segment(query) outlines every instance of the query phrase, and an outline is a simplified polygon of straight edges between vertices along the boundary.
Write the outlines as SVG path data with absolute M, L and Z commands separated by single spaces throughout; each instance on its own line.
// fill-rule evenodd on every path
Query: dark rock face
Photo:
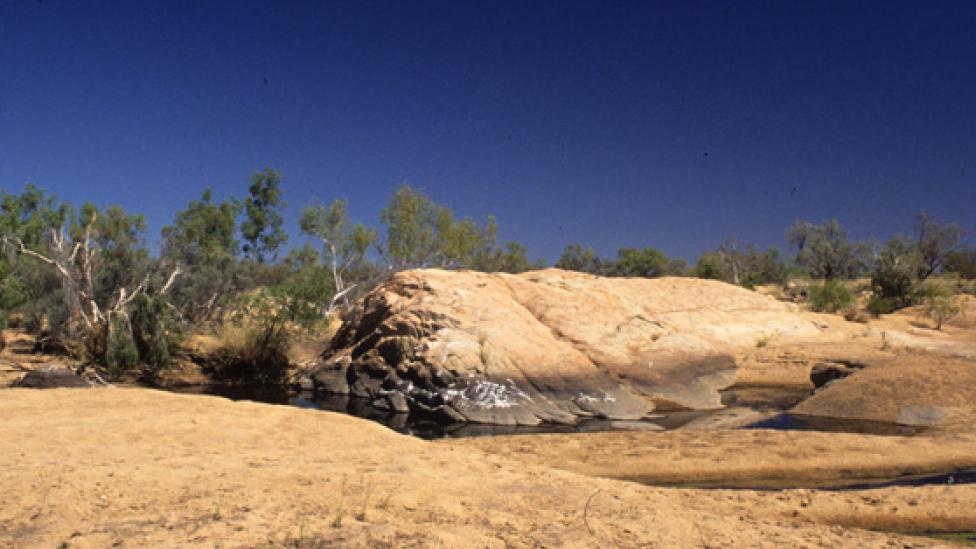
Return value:
M 811 382 L 819 389 L 836 380 L 844 378 L 865 367 L 865 365 L 854 362 L 822 362 L 813 366 L 810 376 Z
M 50 365 L 39 369 L 27 372 L 22 378 L 13 384 L 14 387 L 43 389 L 52 388 L 92 387 L 91 383 L 86 380 L 67 367 L 54 365 Z
M 575 423 L 581 418 L 598 417 L 616 420 L 639 420 L 659 405 L 674 409 L 721 408 L 720 390 L 732 384 L 736 368 L 730 350 L 765 333 L 818 333 L 816 328 L 796 314 L 790 306 L 724 283 L 687 279 L 609 279 L 555 270 L 515 275 L 427 270 L 402 272 L 361 300 L 337 333 L 321 362 L 297 383 L 323 393 L 352 395 L 370 400 L 379 409 L 428 415 L 446 420 L 505 425 L 537 425 L 543 422 Z

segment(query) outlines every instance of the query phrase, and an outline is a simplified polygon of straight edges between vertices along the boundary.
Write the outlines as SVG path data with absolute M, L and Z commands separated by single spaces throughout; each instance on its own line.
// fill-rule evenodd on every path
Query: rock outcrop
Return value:
M 85 387 L 92 387 L 91 383 L 79 375 L 73 370 L 65 366 L 51 364 L 27 372 L 18 380 L 13 385 L 14 387 L 43 389 L 60 388 Z
M 303 382 L 321 392 L 361 396 L 391 410 L 433 414 L 460 421 L 503 424 L 574 423 L 579 417 L 595 416 L 621 420 L 638 419 L 656 408 L 704 409 L 721 407 L 718 391 L 732 384 L 736 366 L 730 355 L 737 348 L 754 347 L 761 338 L 817 336 L 821 328 L 795 311 L 796 307 L 722 282 L 685 278 L 634 279 L 606 278 L 552 269 L 515 275 L 423 270 L 402 272 L 366 296 L 350 315 L 323 356 L 323 362 L 309 372 Z

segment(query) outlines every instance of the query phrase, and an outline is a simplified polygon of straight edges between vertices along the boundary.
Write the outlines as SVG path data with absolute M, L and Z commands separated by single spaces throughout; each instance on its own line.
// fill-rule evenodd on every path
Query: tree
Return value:
M 666 268 L 666 275 L 671 276 L 687 276 L 688 272 L 688 266 L 687 261 L 682 258 L 671 258 Z
M 562 269 L 588 273 L 597 275 L 602 273 L 603 268 L 602 261 L 592 248 L 583 248 L 582 244 L 577 243 L 565 247 L 555 267 Z
M 725 263 L 727 268 L 727 272 L 730 273 L 731 282 L 736 285 L 740 285 L 740 275 L 742 256 L 740 249 L 740 245 L 736 239 L 730 239 L 718 247 L 718 253 Z
M 704 279 L 710 279 L 726 281 L 730 280 L 726 273 L 726 263 L 721 255 L 716 252 L 704 252 L 699 258 L 692 272 L 694 276 Z
M 328 309 L 332 310 L 338 300 L 342 299 L 356 287 L 355 283 L 347 285 L 346 276 L 348 271 L 357 267 L 363 262 L 370 247 L 374 245 L 378 238 L 376 231 L 361 224 L 350 225 L 347 219 L 347 206 L 345 201 L 335 199 L 327 209 L 320 205 L 306 207 L 302 210 L 299 224 L 302 232 L 308 236 L 320 239 L 323 246 L 323 255 L 330 265 L 330 271 L 335 295 Z
M 863 246 L 852 244 L 848 239 L 844 227 L 835 219 L 831 219 L 820 225 L 813 225 L 803 221 L 795 222 L 788 235 L 791 245 L 797 248 L 796 263 L 807 269 L 811 277 L 827 279 L 854 277 L 861 269 L 862 265 L 860 255 L 864 253 Z
M 445 230 L 446 213 L 423 194 L 407 185 L 403 185 L 394 192 L 389 203 L 381 212 L 381 221 L 387 228 L 385 252 L 387 261 L 395 271 L 413 267 L 430 267 L 437 253 L 439 236 L 436 232 Z
M 121 208 L 113 207 L 107 221 L 94 205 L 86 204 L 76 213 L 67 207 L 58 208 L 66 222 L 60 228 L 48 228 L 44 234 L 46 244 L 30 248 L 15 231 L 2 235 L 4 247 L 59 279 L 62 288 L 58 295 L 64 315 L 55 317 L 54 311 L 45 311 L 49 322 L 63 327 L 72 341 L 82 341 L 85 358 L 111 365 L 116 358 L 113 342 L 132 339 L 129 306 L 136 298 L 149 292 L 151 277 L 147 269 L 145 273 L 120 268 L 120 257 L 143 256 L 132 244 L 138 231 L 139 218 L 125 215 Z M 180 273 L 177 266 L 158 290 L 159 296 L 167 293 Z M 11 226 L 10 216 L 6 216 L 7 226 Z M 28 189 L 28 194 L 34 193 L 34 189 Z
M 967 279 L 976 279 L 976 248 L 970 247 L 959 249 L 948 254 L 942 267 L 943 271 L 957 274 L 961 277 Z
M 876 255 L 872 275 L 872 287 L 873 293 L 869 308 L 874 315 L 892 312 L 896 309 L 910 305 L 914 284 L 913 278 L 918 269 L 919 259 L 917 249 L 913 242 L 903 237 L 895 237 L 887 242 Z
M 787 231 L 787 241 L 790 246 L 797 248 L 798 252 L 798 256 L 804 253 L 807 243 L 810 239 L 814 231 L 814 225 L 804 220 L 796 220 Z
M 742 285 L 750 288 L 759 284 L 782 283 L 786 278 L 787 268 L 780 258 L 778 248 L 770 247 L 762 252 L 753 244 L 744 247 L 736 241 L 730 240 L 719 247 L 717 251 L 702 253 L 692 273 L 699 278 L 714 279 Z
M 915 225 L 917 237 L 917 246 L 919 255 L 918 278 L 922 281 L 941 269 L 945 260 L 955 251 L 962 241 L 964 234 L 962 227 L 957 224 L 942 224 L 930 216 L 923 210 L 917 214 Z
M 263 170 L 255 173 L 251 177 L 251 183 L 249 187 L 249 196 L 244 201 L 245 219 L 240 227 L 244 242 L 242 250 L 245 256 L 263 264 L 267 255 L 276 260 L 280 248 L 287 240 L 287 236 L 282 229 L 283 220 L 278 210 L 284 206 L 281 197 L 280 183 L 281 177 L 279 172 L 267 167 Z
M 521 270 L 539 265 L 526 259 L 524 246 L 515 242 L 507 242 L 501 247 L 497 241 L 497 221 L 490 215 L 482 226 L 470 218 L 456 220 L 450 208 L 435 203 L 422 193 L 405 184 L 395 191 L 388 206 L 381 211 L 381 222 L 387 227 L 387 238 L 383 254 L 392 271 L 414 268 L 476 269 L 484 271 Z
M 620 248 L 616 260 L 608 266 L 607 271 L 608 276 L 627 277 L 643 277 L 650 278 L 662 276 L 668 273 L 669 260 L 666 254 L 653 247 L 648 247 L 643 249 L 629 248 Z
M 963 311 L 963 304 L 957 295 L 956 286 L 952 281 L 933 278 L 925 281 L 920 290 L 925 315 L 936 322 L 936 330 L 941 330 L 945 322 L 952 319 Z
M 237 219 L 241 209 L 240 202 L 233 198 L 220 203 L 214 203 L 211 189 L 206 189 L 199 200 L 191 201 L 186 209 L 176 214 L 173 224 L 162 229 L 162 256 L 164 261 L 182 265 L 187 273 L 181 285 L 173 292 L 173 302 L 185 317 L 195 322 L 210 320 L 223 300 L 243 288 L 237 263 L 239 245 L 236 239 Z

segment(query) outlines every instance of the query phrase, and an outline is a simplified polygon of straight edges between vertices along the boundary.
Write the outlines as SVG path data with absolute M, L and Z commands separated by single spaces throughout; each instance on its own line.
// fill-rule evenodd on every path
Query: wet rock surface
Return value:
M 640 419 L 653 410 L 710 409 L 722 407 L 720 391 L 733 383 L 736 367 L 731 352 L 767 336 L 815 336 L 821 329 L 797 313 L 795 307 L 725 283 L 695 279 L 612 279 L 552 269 L 515 275 L 431 270 L 402 272 L 366 296 L 347 319 L 319 364 L 298 381 L 322 393 L 347 394 L 368 399 L 380 408 L 424 414 L 448 420 L 507 425 L 537 425 L 541 423 L 575 423 L 581 418 L 593 417 L 627 421 Z

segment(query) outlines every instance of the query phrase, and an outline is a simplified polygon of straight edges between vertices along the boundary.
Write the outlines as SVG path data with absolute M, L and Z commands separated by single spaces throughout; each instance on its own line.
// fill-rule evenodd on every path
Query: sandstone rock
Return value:
M 940 407 L 936 406 L 903 406 L 898 412 L 895 422 L 902 425 L 915 426 L 928 426 L 935 425 L 947 416 L 947 411 Z
M 638 420 L 654 408 L 705 409 L 722 407 L 718 391 L 732 384 L 736 366 L 730 355 L 737 349 L 753 346 L 757 337 L 773 333 L 780 337 L 817 335 L 820 331 L 791 305 L 722 282 L 685 278 L 636 279 L 606 278 L 551 269 L 515 275 L 427 270 L 401 272 L 365 297 L 339 330 L 323 357 L 324 363 L 307 374 L 317 390 L 379 399 L 393 391 L 403 395 L 410 409 L 476 422 L 509 425 L 534 425 L 544 422 L 574 423 L 581 417 L 602 417 L 617 420 Z
M 976 420 L 976 364 L 972 360 L 913 353 L 898 356 L 882 365 L 866 367 L 855 372 L 841 382 L 831 383 L 792 409 L 791 413 L 798 415 L 842 419 L 868 420 L 891 423 L 949 428 L 954 425 L 969 425 Z

